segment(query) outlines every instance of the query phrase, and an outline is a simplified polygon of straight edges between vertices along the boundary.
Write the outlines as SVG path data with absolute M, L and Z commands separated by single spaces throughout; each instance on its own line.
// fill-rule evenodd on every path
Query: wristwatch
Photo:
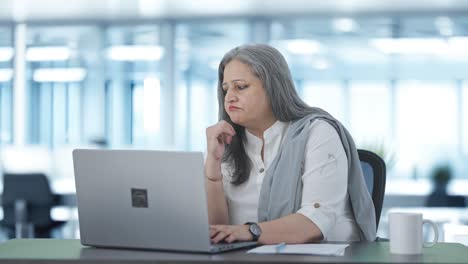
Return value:
M 244 224 L 249 226 L 249 228 L 248 229 L 251 234 L 253 238 L 252 242 L 253 241 L 258 241 L 259 238 L 262 232 L 261 228 L 260 227 L 257 223 L 253 222 L 248 222 Z

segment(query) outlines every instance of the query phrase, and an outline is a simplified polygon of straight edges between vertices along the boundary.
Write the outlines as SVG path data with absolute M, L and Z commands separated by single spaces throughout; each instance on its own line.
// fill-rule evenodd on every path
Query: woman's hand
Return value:
M 225 224 L 229 223 L 229 217 L 225 194 L 224 193 L 223 176 L 221 170 L 221 163 L 225 148 L 225 144 L 230 144 L 235 133 L 234 128 L 227 122 L 223 120 L 212 126 L 206 129 L 207 143 L 207 155 L 205 163 L 205 181 L 207 196 L 208 209 L 209 223 L 214 224 Z
M 236 133 L 234 129 L 227 121 L 221 120 L 216 124 L 207 128 L 206 130 L 207 142 L 207 149 L 208 159 L 214 159 L 214 161 L 220 161 L 223 155 L 225 147 L 225 144 L 231 144 L 232 138 Z
M 253 238 L 251 234 L 248 229 L 248 225 L 210 225 L 210 238 L 213 243 L 217 243 L 222 242 L 231 243 L 235 241 L 252 241 Z

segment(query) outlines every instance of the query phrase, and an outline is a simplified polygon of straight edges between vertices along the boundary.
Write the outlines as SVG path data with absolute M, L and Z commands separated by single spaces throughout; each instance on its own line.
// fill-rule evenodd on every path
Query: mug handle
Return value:
M 435 223 L 430 220 L 424 219 L 423 220 L 423 225 L 427 223 L 431 225 L 434 231 L 434 240 L 431 242 L 424 242 L 423 246 L 426 247 L 431 247 L 435 245 L 438 241 L 439 233 L 438 234 L 438 229 Z

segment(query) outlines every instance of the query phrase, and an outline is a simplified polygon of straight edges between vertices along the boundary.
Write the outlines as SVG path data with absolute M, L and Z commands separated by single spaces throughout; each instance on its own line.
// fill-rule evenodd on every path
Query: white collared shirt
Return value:
M 303 215 L 316 224 L 327 241 L 346 241 L 359 240 L 358 229 L 351 210 L 347 188 L 347 179 L 348 169 L 347 158 L 339 136 L 334 128 L 324 120 L 316 120 L 311 125 L 309 138 L 307 142 L 304 172 L 302 176 L 303 188 L 301 208 L 296 212 Z M 287 129 L 290 123 L 278 121 L 263 133 L 264 142 L 246 130 L 246 140 L 244 144 L 246 152 L 252 162 L 252 166 L 248 181 L 238 186 L 231 185 L 231 171 L 226 163 L 222 164 L 223 183 L 229 211 L 230 224 L 241 224 L 258 221 L 258 207 L 261 185 L 266 172 L 277 153 Z M 264 145 L 264 156 L 263 161 L 261 155 L 262 145 Z

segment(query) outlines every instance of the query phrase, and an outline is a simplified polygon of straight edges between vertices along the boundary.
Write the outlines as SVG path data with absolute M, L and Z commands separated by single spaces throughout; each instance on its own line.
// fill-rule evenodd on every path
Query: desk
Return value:
M 82 246 L 78 240 L 39 239 L 21 240 L 16 239 L 0 244 L 0 262 L 7 261 L 11 263 L 43 263 L 47 261 L 54 261 L 54 263 L 99 263 L 104 261 L 108 263 L 143 263 L 147 262 L 158 263 L 200 263 L 211 262 L 234 263 L 350 263 L 468 263 L 468 248 L 460 244 L 454 243 L 440 243 L 431 248 L 424 248 L 423 254 L 414 256 L 395 255 L 389 254 L 389 242 L 357 243 L 351 244 L 346 250 L 345 257 L 335 257 L 304 255 L 268 255 L 246 254 L 244 249 L 214 255 L 204 254 L 182 253 L 147 251 L 103 249 Z

